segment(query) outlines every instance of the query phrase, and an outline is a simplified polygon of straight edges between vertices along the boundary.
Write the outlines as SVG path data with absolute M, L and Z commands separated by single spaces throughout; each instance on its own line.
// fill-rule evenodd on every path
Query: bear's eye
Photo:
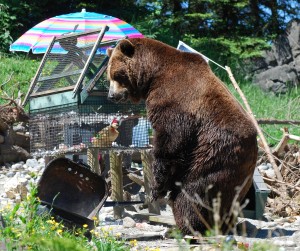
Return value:
M 119 83 L 122 87 L 125 87 L 127 82 L 130 80 L 128 78 L 124 71 L 120 71 L 118 72 L 117 72 L 114 74 L 112 79 Z

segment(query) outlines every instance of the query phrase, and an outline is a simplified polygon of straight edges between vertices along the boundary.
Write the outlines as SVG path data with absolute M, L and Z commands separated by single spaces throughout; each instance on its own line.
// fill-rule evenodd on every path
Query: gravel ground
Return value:
M 113 207 L 102 207 L 99 213 L 99 217 L 101 225 L 95 229 L 100 232 L 105 231 L 124 239 L 129 243 L 133 245 L 132 250 L 206 250 L 218 250 L 218 244 L 222 242 L 226 236 L 222 236 L 218 238 L 214 237 L 213 244 L 209 244 L 207 239 L 198 240 L 196 243 L 190 244 L 185 240 L 179 241 L 169 235 L 175 226 L 156 224 L 148 221 L 146 217 L 141 217 L 141 215 L 147 215 L 148 209 L 140 209 L 138 205 L 125 208 L 124 218 L 118 220 L 114 220 L 113 215 Z M 250 245 L 250 248 L 254 243 L 265 242 L 276 245 L 283 251 L 300 250 L 300 216 L 289 217 L 285 218 L 274 218 L 270 215 L 265 215 L 268 221 L 261 221 L 244 218 L 240 219 L 239 225 L 244 224 L 247 231 L 243 235 L 235 235 L 234 238 L 239 245 Z M 8 204 L 21 200 L 24 195 L 21 189 L 13 190 L 13 188 L 21 184 L 28 189 L 30 181 L 36 183 L 43 172 L 45 167 L 45 162 L 43 158 L 37 159 L 33 159 L 27 160 L 26 163 L 22 162 L 13 164 L 7 164 L 0 167 L 0 208 Z M 172 212 L 169 206 L 165 206 L 161 208 L 161 214 L 167 216 L 172 217 Z M 241 250 L 237 245 L 233 250 Z

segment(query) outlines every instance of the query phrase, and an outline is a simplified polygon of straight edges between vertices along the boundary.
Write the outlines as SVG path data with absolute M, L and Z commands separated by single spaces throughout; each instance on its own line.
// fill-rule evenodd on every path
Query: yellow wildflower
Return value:
M 137 241 L 135 238 L 134 240 L 130 240 L 129 244 L 134 247 L 137 246 Z
M 89 225 L 85 224 L 84 223 L 83 228 L 87 228 L 88 226 Z
M 62 229 L 58 229 L 56 232 L 59 234 L 60 234 L 64 231 Z

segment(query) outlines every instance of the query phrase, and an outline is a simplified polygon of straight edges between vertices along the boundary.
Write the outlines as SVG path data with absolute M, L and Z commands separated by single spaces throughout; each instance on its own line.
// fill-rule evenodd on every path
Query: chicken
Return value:
M 98 132 L 96 136 L 92 138 L 92 142 L 93 146 L 102 147 L 111 147 L 113 142 L 116 140 L 119 134 L 119 133 L 117 129 L 119 126 L 119 122 L 117 119 L 113 119 L 113 120 L 109 126 L 107 126 Z

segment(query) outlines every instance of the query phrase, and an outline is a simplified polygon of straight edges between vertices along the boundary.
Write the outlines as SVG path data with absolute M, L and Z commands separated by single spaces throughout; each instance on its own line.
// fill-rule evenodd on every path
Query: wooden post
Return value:
M 97 174 L 101 175 L 101 172 L 98 159 L 99 153 L 99 148 L 97 147 L 89 147 L 87 150 L 87 164 L 91 167 L 91 171 L 92 171 Z
M 159 202 L 157 201 L 150 202 L 151 189 L 150 185 L 152 180 L 153 180 L 153 176 L 151 168 L 152 158 L 151 154 L 146 152 L 147 151 L 142 151 L 141 154 L 143 168 L 144 176 L 144 184 L 146 196 L 146 202 L 148 205 L 148 207 L 149 213 L 158 214 L 160 214 L 160 209 Z
M 123 184 L 122 163 L 122 155 L 112 151 L 109 152 L 110 159 L 110 163 L 111 183 L 111 190 L 112 188 L 111 195 L 111 199 L 114 201 L 123 201 Z M 123 212 L 123 207 L 121 206 L 115 206 L 113 210 L 114 210 L 114 218 L 119 220 L 122 216 Z

